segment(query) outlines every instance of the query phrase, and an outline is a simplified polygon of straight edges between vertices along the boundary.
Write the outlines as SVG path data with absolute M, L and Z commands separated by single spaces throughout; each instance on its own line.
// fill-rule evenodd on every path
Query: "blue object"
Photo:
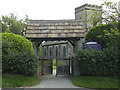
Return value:
M 101 45 L 96 42 L 92 41 L 88 42 L 86 42 L 83 47 L 83 49 L 91 50 L 92 49 L 97 50 L 101 50 Z

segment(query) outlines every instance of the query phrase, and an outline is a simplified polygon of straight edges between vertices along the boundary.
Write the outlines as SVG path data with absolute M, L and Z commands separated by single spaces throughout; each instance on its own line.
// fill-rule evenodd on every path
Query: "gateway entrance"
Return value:
M 33 42 L 34 50 L 34 51 L 37 56 L 38 52 L 38 48 L 40 44 L 44 41 L 58 41 L 62 40 L 69 41 L 73 47 L 73 54 L 74 56 L 78 45 L 78 41 L 82 43 L 82 39 L 84 38 L 85 34 L 83 29 L 83 25 L 81 20 L 29 20 L 28 23 L 28 25 L 26 33 L 26 38 L 31 40 Z M 56 58 L 56 76 L 62 74 L 69 74 L 70 72 L 70 62 L 68 58 Z M 42 68 L 43 66 L 42 73 L 43 74 L 50 74 L 54 73 L 52 71 L 52 60 L 49 60 L 49 58 L 43 58 L 42 63 Z M 63 63 L 61 66 L 60 62 L 64 62 Z M 58 53 L 57 51 L 56 53 Z

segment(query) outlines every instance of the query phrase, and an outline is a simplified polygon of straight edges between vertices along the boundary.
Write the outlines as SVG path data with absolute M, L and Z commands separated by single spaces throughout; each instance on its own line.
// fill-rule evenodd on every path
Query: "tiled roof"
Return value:
M 26 34 L 26 38 L 30 38 L 28 39 L 35 38 L 64 38 L 71 37 L 69 38 L 74 37 L 72 38 L 77 37 L 84 37 L 84 32 L 83 28 L 82 21 L 78 20 L 29 20 L 27 29 Z

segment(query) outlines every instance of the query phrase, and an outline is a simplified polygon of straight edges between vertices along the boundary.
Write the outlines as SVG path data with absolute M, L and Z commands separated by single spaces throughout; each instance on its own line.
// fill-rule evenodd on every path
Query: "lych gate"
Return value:
M 35 54 L 38 54 L 38 46 L 44 41 L 52 41 L 59 40 L 57 41 L 61 40 L 65 40 L 69 41 L 72 44 L 73 48 L 73 52 L 75 56 L 76 49 L 78 45 L 78 41 L 80 41 L 82 44 L 82 38 L 84 38 L 84 32 L 82 22 L 81 20 L 30 20 L 28 23 L 28 27 L 26 33 L 26 38 L 30 39 L 33 42 L 34 46 L 34 50 Z M 74 69 L 76 69 L 75 67 Z M 75 73 L 74 74 L 75 76 Z

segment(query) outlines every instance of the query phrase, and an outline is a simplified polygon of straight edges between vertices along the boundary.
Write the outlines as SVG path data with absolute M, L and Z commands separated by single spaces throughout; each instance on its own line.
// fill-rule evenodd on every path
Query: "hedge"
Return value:
M 2 36 L 2 69 L 3 73 L 19 74 L 26 75 L 34 75 L 37 71 L 38 64 L 38 60 L 36 56 L 35 54 L 34 56 L 34 52 L 32 42 L 31 42 L 24 37 L 22 36 L 10 33 L 3 33 L 1 34 Z
M 117 43 L 117 39 L 119 39 L 119 37 L 118 37 L 120 34 L 117 32 L 119 31 L 118 27 L 118 23 L 108 23 L 110 24 L 105 24 L 94 27 L 90 29 L 87 33 L 85 37 L 85 41 L 87 42 L 88 41 L 92 41 L 90 40 L 96 41 L 102 45 L 102 48 L 105 48 L 111 45 L 113 46 L 114 42 L 116 44 Z
M 108 48 L 104 48 L 103 50 L 97 51 L 93 50 L 89 51 L 87 50 L 79 51 L 77 57 L 78 57 L 79 67 L 80 72 L 82 76 L 118 76 L 118 71 L 119 73 L 118 66 L 118 51 L 117 47 L 116 49 L 112 47 Z
M 26 52 L 18 52 L 14 53 L 16 52 L 12 52 L 7 55 L 2 57 L 2 64 L 3 68 L 2 66 L 3 73 L 17 74 L 26 75 L 35 75 L 37 71 L 38 65 L 38 61 L 37 57 L 33 54 Z
M 22 52 L 27 51 L 28 51 L 32 53 L 33 55 L 34 52 L 32 43 L 27 39 L 25 37 L 11 33 L 2 33 L 2 41 L 3 45 L 2 43 L 2 49 L 5 50 L 6 50 L 6 49 L 14 52 L 15 51 L 24 51 Z

